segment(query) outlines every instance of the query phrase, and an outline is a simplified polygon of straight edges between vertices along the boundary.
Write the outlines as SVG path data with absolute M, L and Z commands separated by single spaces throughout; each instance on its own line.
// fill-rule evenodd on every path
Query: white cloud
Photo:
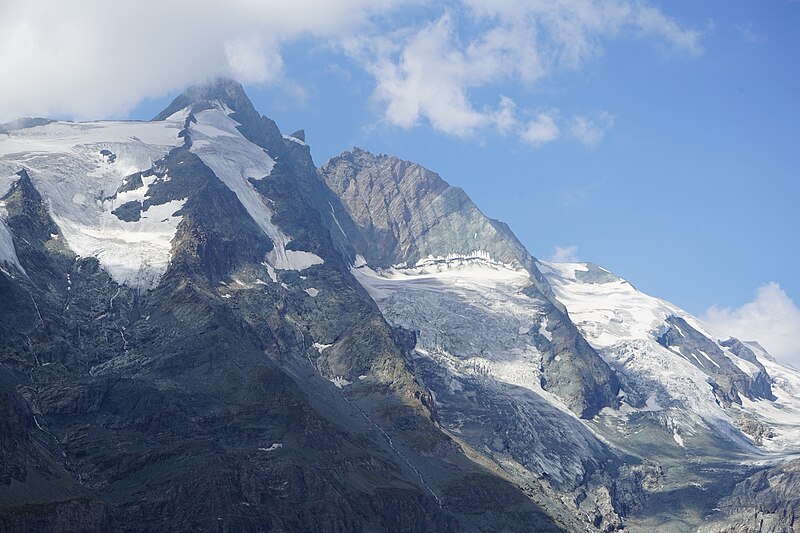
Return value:
M 475 104 L 475 95 L 484 90 L 510 83 L 530 86 L 560 69 L 574 69 L 600 54 L 604 40 L 624 37 L 648 40 L 672 49 L 694 54 L 700 51 L 701 32 L 684 28 L 656 8 L 635 0 L 605 0 L 590 2 L 583 0 L 460 0 L 467 9 L 446 8 L 442 17 L 421 27 L 394 33 L 388 38 L 365 34 L 348 40 L 345 49 L 369 70 L 376 80 L 375 100 L 382 106 L 385 122 L 403 128 L 410 128 L 426 122 L 439 132 L 468 138 L 484 127 L 515 133 L 536 147 L 559 137 L 560 129 L 551 116 L 539 116 L 530 122 L 519 116 L 508 118 L 510 106 L 486 107 Z M 596 117 L 578 116 L 569 128 L 572 138 L 588 145 L 597 145 L 614 122 L 610 114 L 600 114 Z M 522 109 L 520 115 L 527 115 L 530 110 Z
M 708 309 L 703 318 L 716 329 L 723 333 L 744 340 L 756 340 L 776 358 L 791 363 L 800 369 L 800 309 L 790 297 L 783 291 L 778 283 L 770 282 L 758 288 L 754 300 L 738 308 L 722 308 L 714 306 Z
M 279 80 L 283 75 L 283 61 L 275 43 L 267 43 L 256 37 L 249 38 L 235 38 L 224 42 L 225 56 L 232 75 L 239 81 L 243 83 L 270 83 Z
M 230 75 L 246 83 L 275 84 L 294 94 L 299 86 L 286 77 L 292 68 L 284 63 L 283 46 L 303 39 L 309 46 L 327 45 L 346 54 L 375 79 L 373 99 L 386 123 L 406 129 L 422 124 L 449 135 L 468 138 L 483 130 L 518 136 L 537 147 L 577 127 L 571 137 L 586 143 L 599 142 L 606 127 L 594 117 L 581 126 L 557 125 L 554 114 L 541 114 L 500 93 L 528 88 L 560 69 L 577 68 L 601 54 L 605 40 L 630 37 L 693 53 L 700 49 L 700 32 L 685 28 L 643 0 L 454 0 L 440 4 L 426 0 L 232 0 L 222 5 L 211 0 L 145 0 L 110 4 L 101 0 L 48 1 L 40 0 L 5 0 L 0 6 L 0 68 L 5 80 L 0 86 L 0 122 L 24 115 L 56 115 L 87 119 L 123 115 L 145 98 L 161 96 L 217 75 Z
M 246 82 L 273 83 L 284 80 L 280 45 L 309 36 L 319 41 L 338 38 L 363 26 L 373 18 L 419 1 L 415 0 L 294 0 L 232 0 L 223 4 L 209 0 L 142 0 L 110 3 L 102 0 L 76 0 L 68 2 L 54 2 L 39 0 L 2 0 L 0 6 L 0 66 L 4 81 L 0 86 L 0 122 L 24 115 L 63 115 L 79 118 L 94 118 L 123 115 L 145 98 L 157 97 L 218 75 L 236 76 Z
M 675 20 L 668 17 L 658 9 L 651 6 L 640 4 L 634 12 L 633 17 L 635 21 L 632 25 L 640 32 L 645 35 L 653 36 L 660 39 L 662 43 L 673 49 L 686 51 L 692 54 L 699 54 L 702 50 L 700 43 L 702 32 L 698 30 L 682 28 Z M 709 21 L 712 25 L 714 21 Z
M 556 122 L 556 113 L 552 111 L 540 113 L 531 121 L 526 125 L 525 129 L 522 133 L 522 138 L 531 145 L 538 148 L 544 144 L 556 140 L 560 134 L 560 129 Z
M 516 105 L 513 100 L 505 96 L 501 96 L 499 105 L 493 120 L 498 130 L 503 134 L 509 133 L 509 132 L 518 127 L 519 122 L 516 116 Z
M 591 147 L 596 146 L 604 137 L 607 131 L 613 126 L 615 117 L 606 112 L 600 112 L 594 117 L 583 115 L 574 116 L 569 126 L 569 135 L 573 138 L 586 146 Z
M 471 79 L 481 67 L 473 62 L 468 53 L 453 46 L 453 19 L 446 15 L 424 27 L 413 35 L 402 50 L 396 61 L 381 59 L 370 67 L 377 81 L 375 96 L 385 107 L 385 118 L 389 123 L 405 128 L 415 126 L 421 117 L 427 118 L 435 129 L 452 135 L 467 136 L 473 133 L 475 129 L 490 123 L 490 115 L 477 111 L 469 101 L 466 89 Z
M 487 17 L 498 21 L 505 27 L 532 27 L 536 29 L 536 37 L 542 45 L 549 48 L 550 59 L 568 66 L 577 66 L 594 56 L 602 49 L 602 39 L 630 34 L 648 38 L 675 50 L 695 53 L 701 50 L 700 40 L 702 35 L 698 30 L 684 28 L 657 8 L 642 1 L 615 0 L 494 0 L 463 0 L 478 17 Z
M 556 246 L 548 261 L 553 262 L 575 263 L 580 261 L 577 254 L 579 246 L 571 245 L 569 246 Z

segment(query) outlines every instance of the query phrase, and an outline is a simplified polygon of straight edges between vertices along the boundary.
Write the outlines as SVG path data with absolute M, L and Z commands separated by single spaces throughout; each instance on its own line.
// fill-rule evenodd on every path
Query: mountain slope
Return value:
M 799 373 L 777 364 L 757 345 L 750 345 L 716 332 L 702 321 L 673 305 L 639 292 L 626 281 L 592 264 L 541 263 L 543 271 L 551 282 L 557 298 L 567 307 L 571 317 L 590 343 L 615 367 L 625 376 L 629 384 L 627 402 L 636 407 L 657 404 L 665 408 L 677 406 L 706 418 L 710 424 L 728 424 L 740 417 L 756 416 L 773 425 L 780 425 L 780 417 L 765 415 L 770 409 L 796 411 L 800 404 L 796 398 Z M 781 431 L 776 428 L 770 444 L 772 448 L 792 447 L 792 438 L 781 437 Z M 782 378 L 776 380 L 770 374 L 770 369 Z M 687 388 L 687 380 L 691 380 L 693 386 Z
M 672 304 L 640 292 L 626 281 L 596 265 L 583 263 L 539 263 L 569 315 L 589 342 L 623 378 L 625 394 L 622 408 L 618 413 L 606 412 L 597 419 L 597 429 L 615 446 L 658 461 L 667 474 L 663 482 L 666 491 L 652 496 L 650 504 L 628 523 L 646 529 L 656 527 L 692 528 L 705 521 L 726 524 L 721 530 L 739 530 L 743 523 L 740 508 L 729 495 L 732 491 L 740 499 L 747 475 L 760 476 L 766 465 L 780 472 L 782 462 L 800 453 L 800 372 L 776 363 L 757 343 L 745 343 L 719 332 Z M 783 515 L 788 521 L 777 519 L 771 527 L 791 529 L 791 515 Z M 669 453 L 670 446 L 653 446 L 659 440 L 669 441 L 675 452 Z M 759 530 L 752 521 L 749 530 Z

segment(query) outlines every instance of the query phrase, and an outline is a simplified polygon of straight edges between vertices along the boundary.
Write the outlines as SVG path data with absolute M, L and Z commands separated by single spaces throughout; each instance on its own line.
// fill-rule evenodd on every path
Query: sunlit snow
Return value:
M 581 281 L 580 274 L 589 272 L 589 266 L 581 263 L 539 263 L 540 268 L 550 283 L 558 300 L 566 307 L 571 318 L 588 341 L 608 361 L 621 368 L 643 393 L 651 390 L 647 405 L 657 405 L 656 398 L 667 405 L 684 407 L 689 416 L 697 415 L 707 422 L 732 425 L 735 413 L 724 411 L 713 394 L 708 375 L 691 362 L 705 368 L 720 367 L 708 354 L 700 350 L 701 358 L 676 346 L 663 347 L 655 339 L 668 328 L 667 317 L 678 316 L 711 341 L 739 368 L 748 375 L 755 376 L 759 370 L 754 364 L 739 357 L 719 342 L 730 337 L 723 332 L 718 332 L 695 317 L 670 303 L 640 292 L 627 282 L 614 276 L 601 282 Z M 775 402 L 764 400 L 753 402 L 743 398 L 744 411 L 755 415 L 776 431 L 776 437 L 764 445 L 768 449 L 800 448 L 800 372 L 778 364 L 756 346 L 750 346 L 774 381 L 773 392 L 779 399 Z M 683 447 L 685 440 L 676 430 L 674 439 Z M 680 335 L 686 336 L 679 326 L 671 324 Z
M 351 271 L 375 300 L 390 323 L 418 332 L 417 353 L 434 360 L 458 374 L 490 375 L 498 380 L 541 392 L 540 379 L 541 354 L 531 331 L 541 332 L 546 323 L 541 304 L 521 291 L 530 284 L 529 274 L 525 271 L 491 261 L 485 253 L 477 252 L 468 256 L 429 257 L 420 260 L 414 268 L 393 268 L 376 271 L 368 266 L 360 255 Z
M 60 122 L 12 131 L 0 136 L 0 190 L 7 190 L 19 171 L 26 169 L 69 246 L 78 256 L 94 256 L 115 281 L 137 287 L 149 287 L 157 281 L 166 269 L 170 256 L 171 242 L 180 219 L 171 215 L 183 205 L 178 202 L 152 207 L 143 213 L 141 222 L 129 223 L 120 220 L 110 213 L 119 202 L 108 201 L 129 174 L 149 169 L 170 150 L 184 142 L 178 136 L 186 113 L 158 122 L 100 122 L 82 123 Z M 0 245 L 4 258 L 8 253 L 4 244 Z M 0 243 L 4 232 L 0 223 Z
M 24 272 L 17 255 L 14 245 L 11 231 L 6 222 L 7 216 L 7 212 L 4 201 L 0 201 L 0 264 L 7 263 L 16 267 L 21 271 Z M 5 196 L 17 178 L 16 174 L 12 179 L 7 180 L 8 188 L 4 190 L 0 188 L 0 197 Z

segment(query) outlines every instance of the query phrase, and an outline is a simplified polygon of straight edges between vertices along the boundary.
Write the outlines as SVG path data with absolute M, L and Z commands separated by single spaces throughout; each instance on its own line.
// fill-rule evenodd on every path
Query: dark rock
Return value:
M 760 470 L 737 485 L 731 495 L 722 499 L 719 503 L 719 508 L 726 516 L 703 528 L 703 531 L 719 533 L 743 532 L 748 533 L 780 533 L 794 531 L 800 526 L 800 460 L 792 460 L 780 465 Z
M 139 201 L 130 201 L 121 205 L 112 211 L 115 216 L 121 220 L 128 222 L 136 222 L 141 219 L 142 205 Z

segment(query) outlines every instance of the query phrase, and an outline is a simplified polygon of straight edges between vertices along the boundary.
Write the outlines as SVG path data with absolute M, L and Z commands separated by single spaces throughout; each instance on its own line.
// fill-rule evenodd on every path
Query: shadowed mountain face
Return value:
M 789 452 L 800 421 L 800 410 L 791 398 L 800 391 L 800 376 L 774 362 L 757 344 L 716 338 L 684 312 L 633 290 L 625 281 L 594 265 L 557 266 L 536 261 L 503 223 L 485 217 L 464 193 L 419 165 L 354 149 L 316 169 L 302 131 L 284 137 L 275 123 L 257 112 L 238 83 L 223 79 L 185 91 L 152 121 L 78 124 L 32 119 L 4 125 L 0 140 L 0 531 L 42 530 L 65 531 L 605 531 L 657 527 L 694 528 L 709 515 L 720 528 L 743 525 L 754 511 L 776 531 L 792 525 L 791 464 L 764 466 Z

